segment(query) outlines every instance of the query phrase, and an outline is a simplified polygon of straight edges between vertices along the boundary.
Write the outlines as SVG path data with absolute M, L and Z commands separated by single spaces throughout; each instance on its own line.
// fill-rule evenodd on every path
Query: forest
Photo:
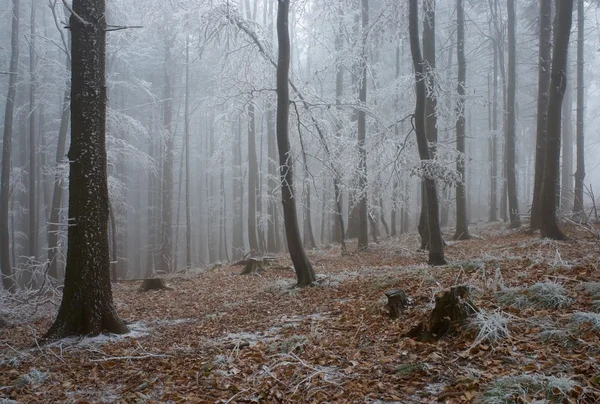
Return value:
M 4 105 L 0 185 L 0 404 L 31 403 L 490 403 L 600 403 L 600 178 L 600 79 L 595 68 L 600 66 L 599 0 L 4 0 L 0 1 L 0 102 Z

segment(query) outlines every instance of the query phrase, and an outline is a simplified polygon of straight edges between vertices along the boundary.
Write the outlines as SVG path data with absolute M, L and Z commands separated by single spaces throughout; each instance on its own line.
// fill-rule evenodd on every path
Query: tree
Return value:
M 410 43 L 415 75 L 415 81 L 416 103 L 414 117 L 414 123 L 419 153 L 422 164 L 426 165 L 431 162 L 431 158 L 425 126 L 425 103 L 426 91 L 424 71 L 424 62 L 422 58 L 419 44 L 418 21 L 418 0 L 409 0 L 409 27 Z M 426 198 L 427 218 L 429 237 L 429 264 L 434 265 L 445 265 L 443 241 L 439 224 L 439 212 L 436 185 L 434 179 L 426 173 L 423 182 L 423 187 L 425 191 L 422 197 Z
M 508 196 L 508 203 L 510 222 L 510 227 L 517 228 L 521 225 L 518 209 L 517 187 L 516 176 L 516 75 L 516 23 L 515 0 L 507 0 L 508 22 L 508 70 L 507 93 L 507 117 L 505 158 Z
M 2 284 L 6 290 L 13 290 L 15 283 L 12 274 L 10 254 L 9 211 L 11 163 L 11 150 L 14 115 L 14 109 L 17 85 L 17 74 L 19 62 L 19 0 L 12 0 L 11 52 L 8 93 L 5 108 L 5 112 L 2 155 L 2 161 L 0 187 L 0 264 L 2 276 Z
M 277 67 L 277 115 L 276 128 L 280 167 L 281 189 L 285 229 L 288 247 L 291 259 L 295 269 L 297 278 L 297 286 L 302 287 L 310 285 L 315 279 L 314 271 L 305 253 L 299 231 L 293 185 L 293 160 L 290 148 L 289 135 L 289 76 L 290 54 L 290 39 L 288 30 L 289 10 L 290 0 L 278 0 L 277 27 L 279 53 Z
M 163 110 L 164 149 L 162 159 L 162 185 L 161 189 L 162 207 L 161 226 L 160 230 L 161 236 L 161 242 L 159 268 L 161 272 L 168 273 L 172 271 L 173 248 L 172 237 L 172 216 L 173 182 L 174 144 L 173 111 L 173 79 L 171 51 L 174 45 L 174 37 L 172 33 L 167 30 L 165 41 L 164 77 L 163 98 L 162 104 Z
M 584 0 L 578 0 L 577 5 L 578 25 L 577 48 L 577 91 L 576 140 L 577 144 L 576 148 L 577 164 L 575 175 L 575 191 L 573 211 L 576 220 L 584 220 L 585 216 L 583 202 L 583 192 L 585 173 L 585 164 L 584 160 L 585 156 L 584 143 L 584 21 L 585 17 L 584 12 Z
M 29 221 L 28 244 L 28 256 L 35 260 L 37 253 L 38 216 L 36 200 L 37 196 L 36 187 L 37 167 L 36 162 L 38 157 L 36 151 L 36 134 L 37 130 L 36 119 L 37 110 L 36 101 L 37 80 L 36 73 L 36 51 L 35 47 L 36 41 L 36 15 L 37 1 L 33 0 L 31 6 L 30 29 L 30 55 L 29 66 L 30 80 L 29 103 L 29 202 Z
M 257 235 L 256 214 L 257 210 L 256 205 L 257 194 L 256 196 L 258 177 L 258 168 L 256 152 L 255 129 L 255 104 L 251 99 L 248 105 L 248 189 L 248 237 L 250 250 L 251 254 L 255 254 L 259 252 L 259 247 Z
M 437 126 L 437 99 L 435 93 L 435 75 L 436 57 L 435 34 L 435 12 L 436 4 L 435 0 L 424 0 L 423 33 L 423 59 L 426 89 L 425 96 L 424 114 L 425 120 L 425 132 L 427 137 L 427 141 L 432 145 L 436 144 L 438 139 Z M 422 183 L 421 191 L 422 195 L 421 202 L 421 211 L 418 228 L 421 239 L 421 248 L 425 249 L 429 248 L 429 226 L 427 222 L 428 218 L 428 209 L 426 205 L 427 197 L 424 183 Z M 435 146 L 430 147 L 430 159 L 434 157 L 436 152 Z
M 457 51 L 458 73 L 458 83 L 457 92 L 458 96 L 456 110 L 457 117 L 456 124 L 456 134 L 457 150 L 460 154 L 457 158 L 456 168 L 462 179 L 456 185 L 456 231 L 454 235 L 454 240 L 465 240 L 470 238 L 468 226 L 468 221 L 465 186 L 465 103 L 466 61 L 464 49 L 465 41 L 465 25 L 463 0 L 457 0 L 456 4 L 457 12 Z
M 106 127 L 106 82 L 105 75 L 106 41 L 105 0 L 74 0 L 69 24 L 72 35 L 71 143 L 68 155 L 70 163 L 69 186 L 69 216 L 67 264 L 62 301 L 55 321 L 44 336 L 44 340 L 53 340 L 72 335 L 96 335 L 104 330 L 120 334 L 128 332 L 128 328 L 119 317 L 113 304 L 110 276 L 110 265 L 108 236 L 109 202 L 107 178 Z
M 548 102 L 551 73 L 551 53 L 552 45 L 551 41 L 552 25 L 552 0 L 540 0 L 540 25 L 538 81 L 537 118 L 534 185 L 531 212 L 530 227 L 530 231 L 535 231 L 539 229 L 541 220 L 540 211 L 540 197 L 544 168 L 544 162 L 546 146 L 548 111 Z
M 558 0 L 557 5 L 557 13 L 553 40 L 554 46 L 552 58 L 552 67 L 548 108 L 547 135 L 544 170 L 540 200 L 540 211 L 541 217 L 540 228 L 542 237 L 551 238 L 557 240 L 563 240 L 567 238 L 558 226 L 556 214 L 557 190 L 559 175 L 559 167 L 561 132 L 561 109 L 566 87 L 567 75 L 567 57 L 570 33 L 572 22 L 573 0 Z
M 358 111 L 358 132 L 357 134 L 359 158 L 359 166 L 358 170 L 359 176 L 359 190 L 360 194 L 358 204 L 358 228 L 359 232 L 358 237 L 358 249 L 364 249 L 368 248 L 368 218 L 367 195 L 367 161 L 366 138 L 366 113 L 364 109 L 366 105 L 367 97 L 367 36 L 369 20 L 369 5 L 368 0 L 361 0 L 361 17 L 362 29 L 361 36 L 361 56 L 359 64 L 359 70 L 360 74 L 359 81 L 359 100 L 363 108 Z

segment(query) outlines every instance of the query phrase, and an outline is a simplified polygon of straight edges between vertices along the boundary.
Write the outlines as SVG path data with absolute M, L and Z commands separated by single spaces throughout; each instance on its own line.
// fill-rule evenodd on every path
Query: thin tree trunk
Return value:
M 421 160 L 426 163 L 430 162 L 431 158 L 427 135 L 425 125 L 425 120 L 426 88 L 424 70 L 424 61 L 422 58 L 419 44 L 418 21 L 418 0 L 409 0 L 409 28 L 411 51 L 415 74 L 415 87 L 416 95 L 415 118 L 415 131 Z M 436 184 L 434 179 L 426 177 L 423 182 L 425 190 L 424 195 L 426 199 L 427 213 L 427 219 L 429 234 L 429 264 L 434 265 L 443 265 L 447 263 L 444 257 L 444 246 L 439 224 L 439 214 Z
M 461 154 L 457 158 L 456 168 L 461 177 L 461 181 L 457 183 L 456 190 L 456 231 L 454 235 L 454 240 L 465 240 L 470 238 L 468 226 L 468 219 L 466 201 L 465 162 L 466 158 L 465 137 L 465 97 L 466 77 L 465 38 L 465 22 L 463 0 L 457 0 L 456 4 L 457 12 L 457 48 L 458 78 L 456 114 L 457 115 L 456 126 L 456 133 L 457 151 Z
M 289 76 L 290 54 L 290 41 L 288 29 L 289 7 L 290 0 L 278 0 L 278 6 L 277 25 L 279 52 L 277 67 L 277 138 L 279 154 L 282 200 L 286 233 L 286 237 L 291 259 L 296 272 L 298 287 L 309 286 L 315 279 L 314 271 L 305 253 L 301 240 L 298 225 L 293 186 L 293 162 L 290 147 L 288 127 L 289 123 Z
M 190 63 L 189 54 L 189 34 L 186 39 L 186 82 L 185 105 L 184 129 L 185 155 L 185 193 L 186 237 L 186 270 L 192 267 L 192 246 L 191 235 L 192 233 L 190 197 L 191 192 L 190 163 L 190 129 L 189 125 L 190 121 L 190 71 L 189 67 Z
M 233 178 L 233 212 L 234 210 L 233 223 L 232 256 L 234 260 L 239 259 L 243 256 L 244 247 L 243 234 L 243 186 L 244 188 L 243 174 L 241 164 L 241 134 L 242 128 L 241 117 L 238 122 L 237 138 L 233 145 L 233 169 L 234 173 Z
M 498 182 L 497 178 L 498 170 L 498 57 L 499 47 L 497 43 L 493 48 L 493 56 L 492 105 L 492 118 L 491 159 L 491 174 L 490 179 L 491 183 L 490 192 L 490 222 L 495 222 L 498 218 L 497 214 L 498 188 Z
M 575 219 L 581 221 L 585 220 L 584 204 L 583 203 L 584 198 L 583 193 L 585 173 L 585 166 L 584 157 L 585 157 L 584 146 L 584 58 L 584 0 L 578 0 L 577 4 L 578 24 L 577 51 L 577 131 L 576 136 L 577 146 L 576 150 L 577 158 L 577 166 L 575 174 L 575 190 L 573 211 Z
M 539 229 L 542 218 L 540 215 L 540 196 L 544 171 L 544 163 L 546 148 L 548 113 L 548 104 L 550 88 L 551 70 L 551 52 L 552 44 L 551 40 L 552 28 L 552 0 L 540 0 L 540 29 L 539 52 L 538 85 L 537 120 L 535 165 L 533 197 L 532 201 L 530 227 L 530 231 L 535 231 Z
M 29 68 L 30 78 L 29 107 L 29 217 L 28 248 L 28 256 L 35 261 L 37 257 L 38 211 L 37 204 L 37 192 L 36 183 L 37 173 L 36 162 L 37 158 L 36 147 L 36 135 L 37 131 L 36 118 L 36 88 L 37 84 L 36 65 L 36 52 L 35 48 L 36 40 L 36 0 L 32 0 L 30 24 L 30 40 L 29 38 L 30 52 Z
M 562 165 L 559 191 L 559 198 L 558 203 L 559 209 L 562 205 L 564 211 L 567 210 L 568 201 L 572 200 L 573 192 L 573 125 L 572 113 L 573 109 L 572 82 L 572 68 L 569 67 L 569 58 L 567 58 L 567 76 L 568 78 L 562 108 L 562 112 L 563 116 L 562 121 L 562 155 L 561 153 Z
M 548 105 L 548 117 L 547 136 L 544 171 L 540 201 L 540 209 L 541 219 L 540 228 L 542 237 L 546 237 L 558 240 L 565 240 L 566 237 L 559 227 L 557 222 L 556 211 L 557 185 L 559 178 L 559 168 L 561 133 L 561 109 L 567 81 L 567 57 L 570 33 L 572 22 L 573 0 L 557 0 L 557 13 L 553 40 L 554 46 L 552 58 L 552 67 L 549 100 Z
M 172 69 L 171 50 L 174 40 L 170 33 L 165 43 L 164 77 L 163 114 L 163 126 L 165 133 L 162 179 L 162 200 L 161 235 L 160 266 L 159 268 L 161 272 L 168 273 L 172 271 L 173 260 L 172 231 L 172 211 L 173 189 L 173 176 L 174 144 L 172 100 L 173 101 Z
M 516 23 L 515 0 L 507 0 L 508 20 L 508 73 L 507 96 L 507 120 L 506 143 L 506 167 L 509 215 L 510 219 L 510 227 L 515 228 L 520 227 L 521 223 L 518 208 L 516 173 L 516 159 L 515 155 L 516 151 Z
M 256 152 L 255 129 L 255 109 L 254 102 L 251 100 L 248 104 L 248 234 L 249 246 L 251 254 L 255 254 L 259 252 L 259 248 L 257 235 L 256 216 L 256 186 L 258 174 L 258 169 Z
M 357 136 L 359 157 L 359 166 L 358 168 L 359 182 L 358 220 L 358 249 L 368 249 L 368 219 L 367 196 L 367 166 L 366 133 L 366 114 L 364 110 L 366 106 L 367 96 L 367 32 L 369 21 L 369 7 L 368 0 L 361 0 L 362 42 L 361 59 L 359 64 L 360 68 L 359 89 L 359 100 L 363 108 L 358 111 L 358 132 Z
M 0 185 L 0 265 L 2 276 L 2 283 L 5 289 L 11 291 L 15 286 L 15 282 L 12 276 L 10 253 L 9 215 L 10 195 L 11 153 L 14 113 L 14 108 L 17 84 L 17 75 L 19 60 L 19 0 L 12 0 L 12 10 L 11 47 L 10 70 L 7 100 L 5 106 L 4 131 L 3 135 L 2 158 L 1 176 Z
M 436 4 L 435 0 L 424 0 L 423 23 L 423 56 L 426 92 L 425 97 L 424 115 L 425 123 L 425 131 L 428 141 L 431 145 L 430 156 L 432 160 L 436 153 L 435 145 L 438 139 L 437 126 L 437 99 L 435 93 L 435 76 L 436 58 L 435 35 L 435 12 Z M 424 183 L 421 189 L 422 194 L 421 213 L 419 221 L 419 232 L 421 236 L 421 249 L 428 249 L 430 236 L 428 221 L 429 217 L 427 204 L 430 200 L 425 196 L 426 190 L 426 186 Z M 439 202 L 436 200 L 436 206 Z

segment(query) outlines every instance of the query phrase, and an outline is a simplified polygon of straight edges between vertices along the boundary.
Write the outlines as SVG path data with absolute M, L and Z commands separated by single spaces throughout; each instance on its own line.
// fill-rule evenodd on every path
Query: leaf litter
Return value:
M 89 339 L 68 339 L 42 348 L 34 341 L 52 322 L 52 315 L 16 323 L 0 330 L 0 402 L 121 402 L 152 403 L 175 402 L 204 403 L 267 402 L 406 403 L 433 402 L 597 402 L 600 398 L 600 357 L 599 318 L 597 312 L 600 245 L 575 227 L 569 229 L 571 242 L 544 242 L 522 231 L 509 231 L 501 224 L 475 226 L 476 239 L 449 244 L 446 254 L 452 265 L 432 268 L 422 264 L 427 255 L 419 250 L 414 234 L 372 245 L 369 251 L 341 254 L 337 246 L 308 252 L 319 277 L 315 287 L 291 290 L 294 272 L 271 269 L 249 276 L 239 276 L 239 268 L 225 265 L 167 278 L 173 290 L 138 294 L 139 281 L 114 284 L 115 303 L 122 318 L 131 321 L 132 333 L 128 337 L 105 336 Z M 461 283 L 474 289 L 473 300 L 480 310 L 468 325 L 432 344 L 402 337 L 415 325 L 427 319 L 436 294 Z M 402 288 L 413 302 L 395 321 L 388 317 L 384 292 Z M 282 254 L 277 261 L 284 268 L 291 264 Z

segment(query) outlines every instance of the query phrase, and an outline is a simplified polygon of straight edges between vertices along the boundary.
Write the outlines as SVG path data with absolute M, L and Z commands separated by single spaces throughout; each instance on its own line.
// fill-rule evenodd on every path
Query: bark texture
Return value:
M 106 40 L 105 0 L 74 0 L 70 26 L 72 34 L 71 145 L 68 156 L 70 163 L 69 190 L 69 219 L 67 264 L 63 297 L 56 320 L 44 336 L 44 340 L 52 340 L 71 335 L 96 335 L 105 330 L 114 333 L 127 333 L 128 328 L 118 315 L 113 304 L 110 276 L 110 267 L 108 233 L 109 205 L 107 179 L 107 158 L 105 140 L 106 112 L 106 93 L 105 74 Z
M 554 46 L 552 58 L 552 68 L 548 108 L 547 137 L 544 170 L 541 193 L 540 206 L 541 219 L 540 228 L 542 236 L 558 240 L 563 240 L 567 238 L 558 226 L 556 214 L 557 200 L 557 189 L 559 177 L 559 167 L 561 136 L 561 111 L 563 98 L 565 93 L 567 77 L 567 56 L 572 19 L 573 0 L 559 0 L 557 8 L 557 15 L 553 42 Z

